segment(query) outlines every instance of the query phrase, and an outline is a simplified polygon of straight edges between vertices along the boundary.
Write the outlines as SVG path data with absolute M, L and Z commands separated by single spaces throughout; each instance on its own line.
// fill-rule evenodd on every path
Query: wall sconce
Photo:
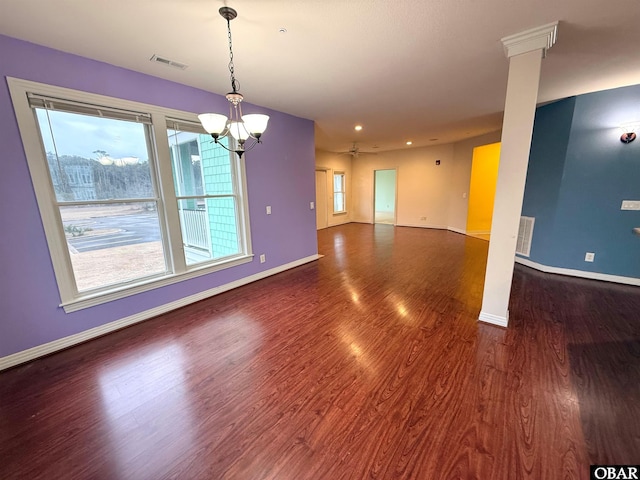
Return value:
M 636 139 L 636 135 L 635 131 L 640 127 L 640 122 L 631 122 L 624 124 L 620 125 L 619 128 L 622 132 L 620 139 L 621 143 L 628 144 L 632 142 Z

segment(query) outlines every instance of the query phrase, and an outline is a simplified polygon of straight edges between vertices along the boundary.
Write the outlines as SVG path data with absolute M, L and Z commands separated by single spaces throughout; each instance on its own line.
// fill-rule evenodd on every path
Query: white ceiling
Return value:
M 412 140 L 414 147 L 455 141 L 500 129 L 508 68 L 500 38 L 558 20 L 558 40 L 544 61 L 538 102 L 545 102 L 577 94 L 640 83 L 640 0 L 226 0 L 2 0 L 0 7 L 0 33 L 221 94 L 229 91 L 226 23 L 217 10 L 226 3 L 238 11 L 238 18 L 231 22 L 237 76 L 246 101 L 316 121 L 316 147 L 332 151 L 346 151 L 355 139 L 365 152 L 375 145 L 381 150 L 404 148 L 406 140 Z M 148 61 L 153 53 L 190 66 L 185 70 L 178 70 Z M 356 133 L 352 127 L 360 122 L 364 131 Z

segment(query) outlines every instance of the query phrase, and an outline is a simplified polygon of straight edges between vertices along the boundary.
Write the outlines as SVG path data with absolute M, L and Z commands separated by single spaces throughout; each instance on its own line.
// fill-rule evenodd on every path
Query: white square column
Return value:
M 508 323 L 508 307 L 514 267 L 516 246 L 526 178 L 537 99 L 542 59 L 548 49 L 556 42 L 557 22 L 544 26 L 501 39 L 510 62 L 501 141 L 501 150 L 489 248 L 482 305 L 479 320 L 493 324 L 506 327 Z

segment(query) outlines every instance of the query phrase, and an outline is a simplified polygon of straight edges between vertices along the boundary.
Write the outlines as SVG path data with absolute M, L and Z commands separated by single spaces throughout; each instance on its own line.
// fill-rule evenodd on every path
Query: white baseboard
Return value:
M 84 342 L 149 319 L 168 312 L 222 293 L 233 289 L 319 259 L 323 256 L 316 254 L 259 273 L 192 295 L 103 325 L 35 347 L 0 358 L 0 371 Z
M 463 234 L 467 234 L 466 230 L 460 229 L 454 227 L 441 225 L 423 224 L 414 224 L 402 223 L 398 223 L 394 226 L 404 227 L 423 228 L 435 229 L 448 230 L 457 233 Z M 374 222 L 354 220 L 351 220 L 349 223 L 374 224 Z
M 548 266 L 534 262 L 523 257 L 515 256 L 515 262 L 543 272 L 597 280 L 630 285 L 636 286 L 640 286 L 640 278 L 619 276 L 594 272 Z
M 508 318 L 509 314 L 507 310 L 506 317 L 496 315 L 481 311 L 479 316 L 479 320 L 483 322 L 502 327 L 508 327 Z
M 396 226 L 407 227 L 419 228 L 438 229 L 447 229 L 447 227 L 442 225 L 422 224 L 399 223 L 398 223 Z

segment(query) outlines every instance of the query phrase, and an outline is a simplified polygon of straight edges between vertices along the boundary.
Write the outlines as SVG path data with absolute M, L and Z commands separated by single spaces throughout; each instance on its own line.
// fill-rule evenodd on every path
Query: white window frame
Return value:
M 187 122 L 198 123 L 197 114 L 187 112 L 24 80 L 7 77 L 8 84 L 37 200 L 61 300 L 60 306 L 67 312 L 72 312 L 217 271 L 250 262 L 253 258 L 249 220 L 245 166 L 246 155 L 239 159 L 236 154 L 231 157 L 235 162 L 232 169 L 236 175 L 234 192 L 237 196 L 238 225 L 241 254 L 202 264 L 196 264 L 188 267 L 184 256 L 177 201 L 174 187 L 167 129 L 167 119 L 181 119 Z M 30 106 L 27 97 L 28 93 L 106 107 L 147 113 L 151 115 L 150 136 L 150 163 L 158 191 L 158 217 L 165 246 L 165 258 L 168 272 L 163 276 L 144 279 L 89 292 L 77 292 L 60 213 L 55 201 L 55 193 L 50 181 L 46 157 L 35 112 Z
M 334 171 L 332 177 L 333 204 L 333 211 L 334 215 L 344 214 L 347 213 L 346 198 L 346 176 L 345 172 L 341 171 Z M 343 210 L 335 210 L 335 197 L 336 193 L 341 193 L 343 200 Z M 341 184 L 343 190 L 340 191 L 335 189 L 335 176 L 341 176 L 342 178 Z

